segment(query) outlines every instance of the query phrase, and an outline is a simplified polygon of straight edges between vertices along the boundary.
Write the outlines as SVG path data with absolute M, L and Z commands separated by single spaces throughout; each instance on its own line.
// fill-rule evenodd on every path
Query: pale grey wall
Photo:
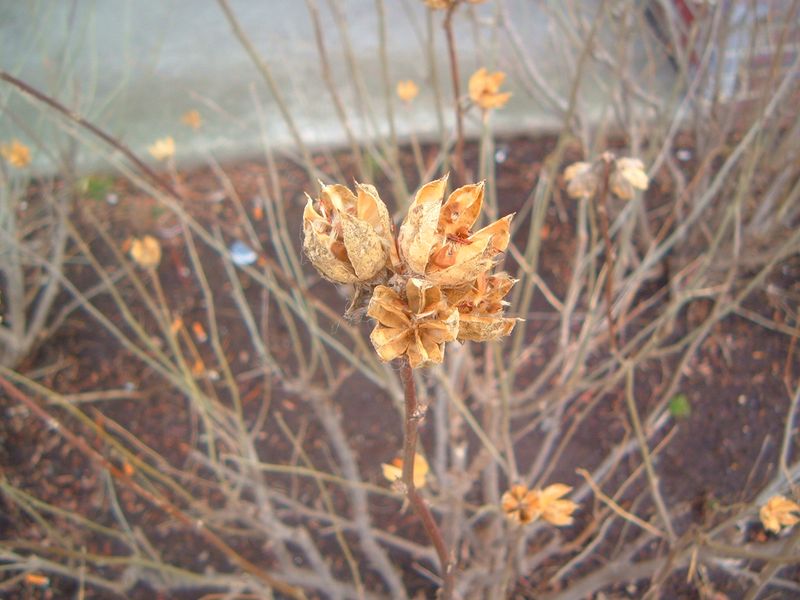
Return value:
M 222 158 L 253 153 L 260 147 L 261 133 L 254 95 L 263 107 L 266 140 L 280 147 L 292 143 L 289 133 L 257 70 L 236 39 L 218 4 L 212 0 L 0 0 L 0 66 L 50 93 L 121 138 L 140 153 L 159 136 L 174 135 L 180 160 L 199 160 L 209 151 Z M 248 34 L 272 68 L 304 139 L 312 146 L 344 143 L 343 131 L 321 78 L 312 26 L 304 0 L 232 0 L 232 5 Z M 430 88 L 424 81 L 428 68 L 419 35 L 424 35 L 426 14 L 421 0 L 386 0 L 391 80 L 414 78 L 424 90 L 410 113 L 396 104 L 398 133 L 405 136 L 411 128 L 423 136 L 438 130 Z M 570 66 L 564 64 L 556 49 L 553 24 L 543 17 L 538 0 L 510 0 L 506 3 L 528 51 L 555 87 L 563 89 L 571 80 Z M 374 0 L 343 0 L 351 39 L 375 106 L 377 127 L 386 132 L 385 106 L 378 57 L 377 15 Z M 9 86 L 0 84 L 0 138 L 41 136 L 51 148 L 65 133 L 10 91 Z M 559 122 L 555 115 L 514 85 L 514 73 L 509 73 L 509 86 L 515 93 L 508 107 L 494 116 L 497 129 L 519 131 L 540 129 Z M 336 26 L 327 8 L 328 0 L 319 0 L 328 48 L 357 132 L 364 137 L 374 133 L 355 104 Z M 492 41 L 486 32 L 478 39 L 465 19 L 459 19 L 457 34 L 464 86 L 471 70 L 493 59 Z M 206 122 L 198 133 L 179 123 L 181 114 L 192 107 L 200 110 Z M 439 69 L 449 97 L 446 51 L 440 34 Z M 489 18 L 496 8 L 491 1 L 474 9 Z M 590 16 L 596 3 L 592 0 L 576 4 Z M 509 71 L 507 50 L 497 59 L 497 66 Z M 89 167 L 97 164 L 84 151 L 80 159 Z M 591 102 L 591 86 L 583 92 Z

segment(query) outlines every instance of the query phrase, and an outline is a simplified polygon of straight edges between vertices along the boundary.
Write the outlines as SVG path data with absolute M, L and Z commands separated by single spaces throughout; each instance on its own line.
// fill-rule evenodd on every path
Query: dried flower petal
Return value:
M 485 110 L 501 108 L 506 104 L 511 95 L 510 91 L 502 93 L 498 90 L 506 77 L 505 73 L 498 71 L 490 74 L 483 66 L 470 77 L 468 86 L 470 98 L 481 108 Z
M 371 280 L 384 270 L 390 254 L 390 247 L 393 243 L 391 235 L 391 221 L 386 207 L 373 186 L 358 184 L 356 195 L 343 185 L 324 185 L 319 198 L 315 201 L 309 197 L 304 212 L 304 249 L 311 262 L 324 277 L 337 283 L 353 283 Z
M 174 156 L 175 152 L 175 143 L 172 137 L 167 137 L 156 140 L 152 145 L 148 147 L 148 151 L 153 158 L 160 161 Z
M 25 168 L 31 161 L 31 156 L 30 149 L 24 144 L 17 139 L 13 139 L 9 144 L 0 145 L 0 155 L 12 166 L 16 168 Z
M 621 199 L 626 200 L 631 200 L 635 194 L 635 189 L 646 190 L 649 184 L 649 179 L 644 169 L 644 166 L 641 160 L 634 158 L 618 158 L 614 164 L 614 169 L 609 179 L 609 185 L 612 192 Z
M 131 244 L 130 253 L 131 258 L 140 266 L 144 268 L 154 268 L 160 263 L 161 257 L 161 247 L 157 239 L 150 235 L 146 235 L 142 238 L 134 238 Z
M 777 495 L 770 498 L 766 504 L 761 507 L 759 514 L 760 519 L 765 529 L 777 533 L 784 527 L 791 527 L 800 522 L 800 505 L 793 501 L 781 495 Z
M 398 248 L 400 257 L 410 268 L 413 273 L 423 275 L 425 270 L 433 247 L 440 237 L 437 233 L 440 211 L 447 182 L 447 174 L 440 179 L 435 180 L 423 186 L 417 193 L 399 230 L 398 237 Z
M 429 465 L 425 457 L 418 453 L 415 453 L 414 460 L 414 474 L 413 479 L 415 488 L 421 488 L 426 485 L 427 477 L 429 470 Z M 402 479 L 403 459 L 398 457 L 392 460 L 391 464 L 381 463 L 383 475 L 389 482 L 394 482 Z
M 410 103 L 416 98 L 419 92 L 419 88 L 413 80 L 402 80 L 397 83 L 396 90 L 398 96 L 403 102 Z
M 567 189 L 567 193 L 572 199 L 589 198 L 594 196 L 597 191 L 599 183 L 597 175 L 594 172 L 592 164 L 588 162 L 577 162 L 568 166 L 564 172 L 564 180 L 568 182 Z

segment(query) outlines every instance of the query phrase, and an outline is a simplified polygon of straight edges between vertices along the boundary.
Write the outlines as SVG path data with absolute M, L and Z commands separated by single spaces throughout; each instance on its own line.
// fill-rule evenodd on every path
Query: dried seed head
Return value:
M 404 103 L 411 103 L 417 96 L 419 92 L 419 88 L 413 80 L 404 80 L 397 83 L 396 90 L 398 96 Z
M 592 164 L 588 162 L 577 162 L 568 166 L 564 172 L 564 179 L 567 183 L 567 193 L 572 199 L 589 198 L 594 196 L 597 191 L 599 183 L 598 177 L 594 172 Z
M 517 484 L 511 487 L 501 498 L 501 508 L 510 520 L 518 524 L 526 524 L 541 518 L 556 526 L 563 526 L 572 524 L 573 520 L 572 515 L 578 505 L 572 501 L 561 497 L 568 493 L 573 488 L 563 484 L 554 484 L 542 489 L 529 490 L 526 486 Z
M 415 488 L 421 488 L 425 486 L 427 480 L 427 476 L 429 472 L 429 466 L 427 460 L 420 453 L 415 453 L 414 458 L 414 474 L 413 479 Z M 382 463 L 382 468 L 383 476 L 389 481 L 393 483 L 402 479 L 403 459 L 399 457 L 392 460 L 390 464 Z
M 501 498 L 501 506 L 503 511 L 512 522 L 522 525 L 532 522 L 538 517 L 534 504 L 534 494 L 530 492 L 526 486 L 517 484 L 512 486 L 509 490 L 504 493 Z
M 133 239 L 129 252 L 132 259 L 140 266 L 144 268 L 152 268 L 157 267 L 160 262 L 162 253 L 160 244 L 157 239 L 150 235 L 146 235 L 142 238 L 137 238 Z
M 148 151 L 154 159 L 161 161 L 174 156 L 176 149 L 174 139 L 169 136 L 157 140 L 150 146 L 148 147 Z
M 505 73 L 499 71 L 491 73 L 488 72 L 486 68 L 481 68 L 470 77 L 468 87 L 470 97 L 476 105 L 485 111 L 486 110 L 501 108 L 505 105 L 511 96 L 511 92 L 500 92 L 499 89 L 506 77 Z
M 535 490 L 537 495 L 536 500 L 542 518 L 554 525 L 559 526 L 571 525 L 573 521 L 572 515 L 577 508 L 578 504 L 568 499 L 561 498 L 571 491 L 571 487 L 564 484 L 557 483 L 549 486 L 540 491 Z
M 197 130 L 201 128 L 203 123 L 202 117 L 199 111 L 195 109 L 191 109 L 184 113 L 181 117 L 181 122 L 185 125 L 193 129 Z
M 759 516 L 764 528 L 775 533 L 779 532 L 785 527 L 791 527 L 800 522 L 800 505 L 793 501 L 781 495 L 777 495 L 770 498 L 766 504 L 762 506 L 759 512 Z
M 316 202 L 309 197 L 304 213 L 304 249 L 311 262 L 324 277 L 337 283 L 352 283 L 369 281 L 385 270 L 392 243 L 391 223 L 387 209 L 373 186 L 358 184 L 356 195 L 343 185 L 324 185 Z
M 412 278 L 407 281 L 402 296 L 389 287 L 380 284 L 375 289 L 366 314 L 378 321 L 369 338 L 382 361 L 389 361 L 406 355 L 412 368 L 442 363 L 445 343 L 456 339 L 458 333 L 459 315 L 457 308 L 448 306 L 440 288 L 422 279 Z
M 457 306 L 460 314 L 458 341 L 488 341 L 509 335 L 520 318 L 504 318 L 503 313 L 506 303 L 502 300 L 508 293 L 516 281 L 505 273 L 494 274 L 482 273 L 476 280 L 469 285 L 447 291 L 448 302 Z
M 614 169 L 609 178 L 609 187 L 614 194 L 621 199 L 625 200 L 629 200 L 633 199 L 636 189 L 642 190 L 646 190 L 649 184 L 649 179 L 644 169 L 644 166 L 641 160 L 634 158 L 618 158 L 614 163 Z
M 0 145 L 0 156 L 8 162 L 12 166 L 19 169 L 26 167 L 31 161 L 31 156 L 30 149 L 24 144 L 17 139 L 13 139 L 10 143 Z
M 457 189 L 443 203 L 443 195 L 446 184 L 446 177 L 425 185 L 418 192 L 399 231 L 398 242 L 399 257 L 412 275 L 422 277 L 442 287 L 456 287 L 475 280 L 480 274 L 491 269 L 494 265 L 497 255 L 505 250 L 510 239 L 511 214 L 472 234 L 471 228 L 477 220 L 483 203 L 484 183 L 467 185 Z

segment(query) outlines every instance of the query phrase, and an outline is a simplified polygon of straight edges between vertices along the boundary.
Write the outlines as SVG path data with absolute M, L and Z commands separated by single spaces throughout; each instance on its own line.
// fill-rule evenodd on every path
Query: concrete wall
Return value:
M 208 151 L 223 159 L 256 153 L 263 140 L 277 146 L 292 146 L 291 136 L 258 71 L 234 35 L 219 5 L 211 0 L 32 0 L 0 3 L 0 65 L 9 72 L 42 89 L 121 138 L 139 153 L 160 136 L 172 135 L 177 143 L 179 160 L 202 160 Z M 270 66 L 304 140 L 311 146 L 344 143 L 344 132 L 323 82 L 311 19 L 304 0 L 231 0 L 231 4 L 248 35 Z M 378 20 L 375 0 L 344 0 L 340 2 L 374 115 L 354 101 L 353 87 L 337 28 L 327 0 L 317 0 L 333 71 L 357 135 L 362 138 L 388 132 L 384 89 L 379 61 Z M 410 111 L 393 98 L 398 133 L 404 137 L 411 129 L 423 136 L 437 135 L 438 126 L 424 45 L 427 15 L 421 0 L 384 0 L 392 93 L 395 81 L 412 77 L 423 90 Z M 559 122 L 557 114 L 519 87 L 509 46 L 488 27 L 476 29 L 467 18 L 457 18 L 457 36 L 464 89 L 469 74 L 480 65 L 494 66 L 509 72 L 508 88 L 515 91 L 509 106 L 493 117 L 497 129 L 508 131 L 537 130 Z M 555 89 L 565 90 L 571 82 L 573 66 L 558 51 L 558 25 L 542 11 L 542 3 L 535 0 L 509 0 L 505 5 L 529 54 Z M 38 137 L 49 149 L 65 147 L 65 129 L 11 91 L 9 86 L 0 84 L 0 139 Z M 436 14 L 438 70 L 447 99 L 450 95 L 446 50 Z M 191 108 L 202 112 L 204 126 L 196 132 L 179 122 L 181 115 Z M 498 8 L 494 0 L 471 8 L 488 24 Z M 87 169 L 98 166 L 97 154 L 81 150 L 77 158 Z M 601 110 L 592 86 L 585 86 L 580 100 Z M 596 5 L 595 0 L 573 3 L 590 20 Z M 42 152 L 37 152 L 37 163 L 44 167 Z

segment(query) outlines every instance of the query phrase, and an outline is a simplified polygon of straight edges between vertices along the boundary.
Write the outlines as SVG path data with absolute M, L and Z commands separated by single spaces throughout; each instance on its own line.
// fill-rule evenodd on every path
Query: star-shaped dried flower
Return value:
M 417 96 L 419 92 L 419 88 L 413 80 L 404 80 L 397 83 L 396 91 L 399 98 L 404 102 L 410 104 Z
M 533 522 L 539 516 L 533 502 L 534 498 L 534 494 L 524 485 L 517 484 L 512 486 L 509 490 L 504 493 L 501 498 L 501 507 L 503 511 L 512 522 L 523 525 Z
M 501 108 L 506 104 L 511 95 L 511 92 L 500 92 L 499 89 L 506 76 L 505 73 L 498 71 L 493 73 L 489 73 L 486 68 L 480 68 L 470 77 L 468 86 L 470 98 L 483 110 L 487 110 Z
M 388 286 L 380 285 L 375 288 L 366 314 L 378 321 L 369 338 L 382 361 L 388 361 L 406 355 L 412 368 L 443 362 L 445 343 L 456 339 L 459 325 L 459 314 L 457 309 L 448 305 L 439 287 L 422 279 L 410 278 L 400 294 Z
M 501 499 L 501 507 L 510 520 L 518 524 L 526 524 L 541 518 L 556 526 L 564 526 L 573 524 L 572 515 L 577 508 L 577 503 L 562 497 L 571 491 L 571 487 L 564 484 L 554 484 L 542 489 L 528 490 L 526 486 L 517 484 L 512 486 L 510 490 L 504 493 Z
M 759 516 L 764 528 L 775 533 L 779 532 L 785 527 L 791 527 L 800 522 L 800 505 L 793 501 L 781 495 L 777 495 L 770 498 L 766 504 L 762 506 L 759 512 Z
M 609 179 L 609 185 L 612 192 L 621 199 L 626 200 L 632 200 L 635 194 L 635 189 L 646 190 L 649 184 L 649 180 L 641 160 L 634 158 L 619 158 L 615 160 L 614 167 Z
M 393 246 L 392 227 L 388 211 L 373 185 L 357 184 L 357 195 L 343 185 L 324 185 L 316 202 L 309 197 L 304 213 L 304 250 L 314 266 L 326 278 L 337 283 L 352 283 L 370 281 L 384 271 Z
M 414 460 L 414 487 L 419 489 L 425 486 L 429 469 L 428 461 L 420 453 L 415 453 Z M 389 481 L 393 483 L 398 480 L 402 480 L 403 459 L 397 456 L 390 464 L 382 463 L 382 468 L 383 476 Z
M 30 149 L 24 144 L 17 139 L 13 139 L 9 144 L 0 145 L 0 155 L 12 166 L 19 169 L 26 167 L 31 161 L 31 156 Z
M 170 136 L 156 140 L 152 145 L 148 147 L 148 151 L 153 158 L 160 161 L 174 156 L 175 152 L 175 143 L 172 137 L 168 137 Z
M 183 114 L 181 118 L 182 123 L 193 129 L 197 130 L 202 126 L 203 122 L 202 117 L 199 111 L 195 109 L 191 109 Z
M 477 220 L 481 210 L 484 194 L 484 183 L 470 184 L 457 189 L 443 202 L 447 176 L 423 186 L 417 193 L 400 228 L 397 241 L 400 259 L 412 275 L 423 277 L 436 284 L 445 287 L 457 287 L 473 281 L 482 273 L 492 268 L 498 254 L 505 250 L 510 240 L 510 222 L 513 215 L 508 215 L 474 233 L 470 230 Z
M 460 312 L 458 341 L 487 341 L 496 339 L 510 334 L 519 319 L 502 317 L 506 303 L 503 299 L 517 281 L 505 273 L 491 274 L 485 272 L 480 274 L 476 280 L 468 285 L 447 290 L 448 302 L 456 306 Z
M 133 239 L 130 250 L 130 256 L 138 265 L 144 268 L 155 268 L 160 262 L 162 253 L 160 244 L 157 239 L 149 235 L 143 237 Z

